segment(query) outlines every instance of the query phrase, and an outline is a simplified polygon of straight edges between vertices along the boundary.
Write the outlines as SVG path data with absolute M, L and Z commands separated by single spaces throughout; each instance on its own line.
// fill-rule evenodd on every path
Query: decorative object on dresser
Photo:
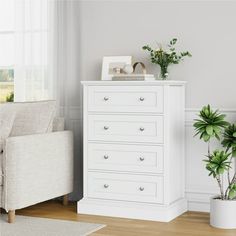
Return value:
M 196 135 L 200 135 L 200 139 L 202 139 L 208 143 L 208 151 L 205 162 L 206 162 L 206 168 L 209 172 L 209 176 L 213 176 L 217 183 L 219 187 L 219 195 L 215 196 L 210 199 L 210 224 L 215 227 L 227 229 L 231 229 L 236 228 L 236 172 L 234 168 L 235 163 L 233 159 L 235 159 L 236 155 L 236 124 L 231 124 L 225 121 L 225 115 L 220 113 L 218 110 L 214 111 L 211 109 L 210 105 L 203 107 L 199 114 L 199 118 L 195 120 L 194 126 L 196 133 Z M 211 151 L 210 141 L 215 138 L 221 142 L 223 149 L 220 150 L 218 149 Z
M 187 210 L 187 204 L 184 194 L 184 132 L 185 82 L 179 81 L 83 81 L 84 91 L 83 119 L 84 135 L 84 198 L 78 202 L 78 209 L 79 213 L 161 221 L 169 221 Z
M 125 74 L 129 74 L 133 73 L 134 69 L 132 65 L 127 64 L 123 67 L 123 71 Z
M 177 53 L 175 50 L 175 45 L 177 41 L 177 39 L 175 38 L 173 39 L 172 39 L 168 45 L 167 44 L 168 49 L 163 49 L 163 46 L 159 44 L 159 46 L 157 49 L 153 49 L 148 45 L 143 46 L 143 50 L 145 50 L 149 52 L 150 54 L 150 58 L 152 63 L 157 64 L 160 66 L 160 74 L 158 77 L 163 80 L 167 79 L 169 75 L 168 68 L 169 65 L 172 64 L 179 64 L 183 59 L 183 58 L 187 56 L 189 57 L 193 56 L 188 51 Z
M 101 79 L 104 80 L 111 80 L 113 75 L 115 74 L 119 74 L 121 73 L 123 68 L 127 65 L 131 65 L 132 63 L 132 57 L 130 56 L 105 56 L 107 57 L 103 57 L 102 72 Z
M 133 68 L 132 73 L 126 74 L 117 74 L 112 76 L 112 80 L 115 81 L 130 81 L 139 80 L 143 81 L 145 80 L 147 81 L 151 80 L 151 81 L 155 80 L 155 78 L 153 74 L 147 74 L 146 68 L 144 64 L 145 63 L 139 62 L 135 62 L 132 68 Z M 141 67 L 142 73 L 140 74 L 134 73 L 138 65 L 142 66 Z M 124 68 L 125 68 L 131 65 L 126 65 Z M 125 69 L 123 69 L 124 72 Z

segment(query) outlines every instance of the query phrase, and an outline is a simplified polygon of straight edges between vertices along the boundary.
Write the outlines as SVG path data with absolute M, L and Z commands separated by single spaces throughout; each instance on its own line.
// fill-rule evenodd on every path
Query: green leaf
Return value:
M 234 136 L 236 139 L 236 132 L 234 132 L 233 134 L 233 138 Z
M 213 135 L 213 126 L 211 125 L 207 125 L 206 130 L 207 134 L 211 136 Z
M 236 149 L 233 149 L 232 152 L 232 157 L 236 157 Z
M 207 142 L 210 140 L 210 136 L 206 133 L 204 133 L 203 135 L 203 139 L 206 143 Z
M 225 170 L 223 167 L 221 167 L 217 169 L 217 173 L 219 174 L 223 174 Z
M 236 190 L 232 189 L 229 191 L 229 198 L 232 199 L 236 197 Z
M 220 133 L 221 130 L 218 126 L 214 125 L 213 128 L 216 133 Z
M 217 175 L 221 175 L 224 174 L 225 171 L 229 170 L 231 162 L 228 161 L 228 157 L 230 156 L 230 153 L 228 153 L 223 150 L 214 150 L 213 153 L 207 156 L 208 158 L 209 159 L 203 161 L 206 162 L 206 169 L 210 172 L 209 175 L 213 175 L 214 179 Z

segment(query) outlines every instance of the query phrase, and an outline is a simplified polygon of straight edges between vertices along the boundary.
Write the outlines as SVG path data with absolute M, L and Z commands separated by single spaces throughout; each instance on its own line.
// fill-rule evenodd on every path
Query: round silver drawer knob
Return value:
M 108 126 L 104 126 L 104 130 L 108 130 L 110 128 Z
M 139 99 L 140 101 L 144 101 L 146 99 L 144 97 L 140 97 Z
M 108 101 L 109 99 L 109 97 L 104 97 L 104 101 Z
M 143 157 L 138 158 L 141 160 L 139 161 L 144 161 L 146 159 Z
M 110 157 L 108 155 L 104 155 L 104 159 L 108 159 Z
M 140 131 L 144 131 L 144 127 L 140 127 Z
M 139 189 L 140 191 L 144 191 L 144 187 L 140 187 Z
M 108 188 L 110 186 L 108 184 L 104 184 L 104 188 Z

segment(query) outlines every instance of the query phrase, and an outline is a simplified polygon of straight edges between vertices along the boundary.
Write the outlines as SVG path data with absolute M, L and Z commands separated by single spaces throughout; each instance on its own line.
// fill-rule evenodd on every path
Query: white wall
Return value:
M 81 54 L 82 60 L 82 78 L 88 80 L 100 79 L 102 57 L 105 55 L 133 55 L 135 60 L 145 61 L 150 73 L 151 72 L 157 73 L 158 67 L 149 65 L 147 61 L 147 55 L 141 50 L 142 46 L 148 43 L 155 45 L 155 42 L 168 42 L 173 37 L 177 37 L 179 41 L 178 45 L 180 49 L 187 49 L 191 51 L 194 56 L 190 59 L 186 59 L 183 64 L 171 67 L 170 73 L 173 79 L 184 80 L 188 81 L 186 106 L 189 107 L 200 107 L 206 103 L 210 103 L 217 107 L 235 108 L 236 102 L 232 97 L 234 93 L 235 75 L 236 32 L 235 30 L 236 14 L 236 2 L 218 1 L 82 1 L 80 5 L 81 17 L 81 36 L 82 50 Z
M 140 48 L 147 43 L 155 45 L 155 42 L 167 42 L 174 37 L 179 38 L 178 49 L 183 50 L 187 49 L 193 54 L 193 58 L 188 58 L 180 65 L 171 66 L 170 72 L 172 79 L 187 81 L 186 114 L 186 192 L 190 205 L 190 209 L 201 210 L 208 210 L 208 197 L 216 192 L 216 185 L 207 175 L 202 162 L 206 150 L 206 146 L 193 137 L 192 121 L 198 109 L 203 105 L 209 103 L 218 108 L 225 109 L 231 119 L 236 120 L 236 102 L 234 95 L 236 80 L 235 72 L 236 38 L 235 24 L 236 20 L 236 2 L 228 1 L 79 1 L 67 1 L 74 6 L 78 22 L 73 25 L 79 32 L 80 38 L 78 38 L 79 48 L 78 54 L 80 58 L 80 78 L 74 78 L 73 82 L 68 81 L 71 86 L 72 95 L 74 99 L 80 99 L 77 92 L 79 80 L 99 80 L 101 73 L 102 57 L 106 55 L 132 55 L 135 61 L 144 61 L 150 73 L 158 73 L 158 66 L 149 64 L 147 54 Z M 71 123 L 78 124 L 79 107 L 81 103 L 75 102 L 72 112 Z M 83 158 L 80 151 L 79 159 Z M 81 190 L 81 179 L 79 185 Z

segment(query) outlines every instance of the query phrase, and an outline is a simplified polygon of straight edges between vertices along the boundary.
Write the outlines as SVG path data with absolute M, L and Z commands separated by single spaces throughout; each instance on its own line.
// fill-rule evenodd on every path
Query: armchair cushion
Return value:
M 52 130 L 52 123 L 55 116 L 56 106 L 56 102 L 54 101 L 41 101 L 37 102 L 33 102 L 15 103 L 8 103 L 9 110 L 10 112 L 14 111 L 16 115 L 15 114 L 15 118 L 10 135 L 11 136 L 20 136 L 33 134 L 37 134 L 51 132 Z
M 10 113 L 6 104 L 2 104 L 1 106 L 0 104 L 0 154 L 2 153 L 3 149 L 3 145 L 6 138 L 8 138 L 11 132 L 13 124 L 15 117 L 15 112 L 12 110 Z
M 52 128 L 53 132 L 63 131 L 65 127 L 65 121 L 63 117 L 55 117 L 53 121 L 53 126 Z

